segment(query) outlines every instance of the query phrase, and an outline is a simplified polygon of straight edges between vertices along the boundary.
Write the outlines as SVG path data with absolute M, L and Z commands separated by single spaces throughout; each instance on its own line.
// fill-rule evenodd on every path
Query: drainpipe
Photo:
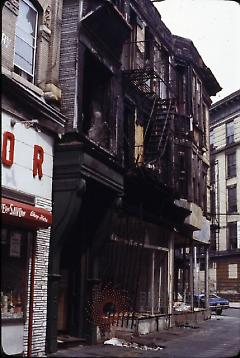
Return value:
M 162 270 L 161 263 L 160 261 L 159 272 L 159 278 L 158 293 L 158 312 L 160 312 L 161 304 L 161 284 Z
M 195 245 L 193 249 L 194 257 L 194 265 L 193 269 L 194 277 L 194 294 L 197 294 L 197 286 L 198 288 L 197 281 L 197 248 Z
M 209 309 L 209 247 L 207 246 L 205 250 L 205 281 L 204 279 L 205 285 L 205 308 L 208 309 Z
M 155 251 L 152 251 L 152 264 L 151 281 L 151 313 L 153 317 L 154 313 L 154 295 L 155 297 L 154 292 L 154 279 L 155 263 Z
M 28 340 L 28 351 L 27 356 L 30 357 L 32 356 L 32 346 L 33 326 L 33 314 L 34 294 L 34 289 L 35 275 L 35 271 L 36 251 L 36 233 L 32 238 L 32 245 L 31 260 L 31 264 L 30 283 L 30 289 L 29 308 L 29 315 Z
M 191 243 L 190 250 L 190 258 L 189 256 L 190 261 L 189 284 L 190 293 L 191 301 L 191 310 L 194 311 L 194 290 L 193 273 L 193 243 Z
M 174 265 L 174 259 L 173 261 L 174 255 L 174 233 L 171 233 L 170 235 L 169 242 L 168 261 L 168 299 L 169 297 L 168 306 L 168 312 L 169 316 L 171 316 L 173 312 L 173 283 Z M 170 321 L 170 327 L 171 325 L 171 319 Z

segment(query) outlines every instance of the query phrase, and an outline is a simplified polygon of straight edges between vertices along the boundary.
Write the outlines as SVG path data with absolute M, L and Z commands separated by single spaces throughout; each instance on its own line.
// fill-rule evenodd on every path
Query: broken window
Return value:
M 83 108 L 82 112 L 83 120 L 83 132 L 87 137 L 103 147 L 110 150 L 114 148 L 112 141 L 114 135 L 113 132 L 115 119 L 113 118 L 112 111 L 112 102 L 114 102 L 111 97 L 111 74 L 104 65 L 90 54 L 88 52 L 86 55 L 84 73 L 83 96 Z
M 187 166 L 186 162 L 185 153 L 184 151 L 180 151 L 178 154 L 178 178 L 179 188 L 179 192 L 182 198 L 187 198 Z
M 130 15 L 130 23 L 132 27 L 131 37 L 130 41 L 129 58 L 130 63 L 129 64 L 131 69 L 141 68 L 144 66 L 145 56 L 145 25 L 141 18 L 137 16 L 137 15 L 131 8 Z
M 193 74 L 192 79 L 192 110 L 194 119 L 194 123 L 202 128 L 202 86 L 201 81 L 197 78 L 195 74 Z
M 128 167 L 132 166 L 134 162 L 135 152 L 135 148 L 134 150 L 135 144 L 135 137 L 134 139 L 135 133 L 134 128 L 136 115 L 135 108 L 134 106 L 128 103 L 125 103 L 124 110 L 124 154 L 125 166 Z
M 185 69 L 179 67 L 178 70 L 177 78 L 178 80 L 178 110 L 180 114 L 186 114 L 187 93 L 187 81 Z
M 168 98 L 168 92 L 169 74 L 169 55 L 167 51 L 163 48 L 161 50 L 161 55 L 160 74 L 161 79 L 160 88 L 160 94 L 159 94 L 162 99 L 164 99 Z
M 143 149 L 144 135 L 144 131 L 143 120 L 141 120 L 140 115 L 139 113 L 136 113 L 135 124 L 135 144 L 134 142 L 135 148 L 135 162 L 136 164 L 140 164 L 143 163 Z

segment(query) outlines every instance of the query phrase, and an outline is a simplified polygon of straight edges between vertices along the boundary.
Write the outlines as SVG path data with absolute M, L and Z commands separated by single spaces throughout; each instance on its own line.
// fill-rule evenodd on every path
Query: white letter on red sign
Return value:
M 13 133 L 6 131 L 3 135 L 2 154 L 2 160 L 3 164 L 10 167 L 13 164 L 14 156 L 15 137 Z M 9 144 L 9 154 L 7 158 L 7 150 Z
M 34 145 L 34 149 L 33 164 L 33 174 L 34 178 L 38 173 L 40 180 L 43 175 L 42 169 L 42 165 L 44 158 L 44 151 L 42 147 L 37 145 Z

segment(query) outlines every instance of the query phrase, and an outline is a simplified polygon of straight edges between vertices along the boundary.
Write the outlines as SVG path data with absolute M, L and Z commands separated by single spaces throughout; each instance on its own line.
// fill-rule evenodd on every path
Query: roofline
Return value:
M 240 96 L 240 89 L 232 93 L 218 101 L 213 104 L 212 105 L 210 109 L 210 111 L 214 110 L 218 107 L 222 105 L 226 105 L 229 104 L 239 96 Z

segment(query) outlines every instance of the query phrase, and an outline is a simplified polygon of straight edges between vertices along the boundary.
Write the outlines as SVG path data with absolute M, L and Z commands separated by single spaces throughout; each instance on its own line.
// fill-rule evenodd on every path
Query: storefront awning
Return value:
M 10 199 L 6 198 L 2 198 L 1 206 L 2 210 L 2 222 L 8 224 L 22 227 L 26 227 L 30 229 L 47 228 L 52 225 L 52 214 L 48 211 L 44 209 L 35 206 Z

